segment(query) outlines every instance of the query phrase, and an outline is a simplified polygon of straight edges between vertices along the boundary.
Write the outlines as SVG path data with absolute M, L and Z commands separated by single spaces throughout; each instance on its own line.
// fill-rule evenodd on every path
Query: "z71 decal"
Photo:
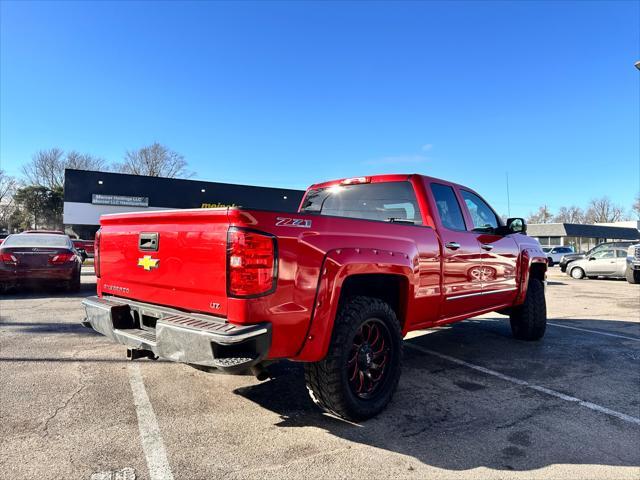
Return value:
M 303 228 L 310 228 L 312 224 L 312 221 L 308 219 L 301 219 L 291 218 L 277 217 L 275 226 L 283 226 Z

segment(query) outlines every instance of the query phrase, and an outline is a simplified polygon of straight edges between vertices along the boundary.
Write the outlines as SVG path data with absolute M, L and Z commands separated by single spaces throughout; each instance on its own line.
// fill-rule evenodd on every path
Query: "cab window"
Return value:
M 499 222 L 493 210 L 478 196 L 466 190 L 461 190 L 461 194 L 470 213 L 473 223 L 473 231 L 490 232 L 494 230 L 499 226 Z
M 431 189 L 436 205 L 440 219 L 444 227 L 453 230 L 466 230 L 466 226 L 460 205 L 452 187 L 435 183 L 431 183 Z
M 406 181 L 340 185 L 318 189 L 310 190 L 306 195 L 301 208 L 302 213 L 353 218 L 396 223 L 402 223 L 420 225 L 422 221 L 416 197 L 410 182 Z

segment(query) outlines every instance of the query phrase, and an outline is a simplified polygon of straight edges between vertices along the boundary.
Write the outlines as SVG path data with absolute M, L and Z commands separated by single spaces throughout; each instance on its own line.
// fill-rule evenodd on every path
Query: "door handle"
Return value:
M 449 249 L 456 250 L 460 248 L 460 244 L 457 242 L 449 242 L 445 244 L 445 247 Z
M 484 250 L 489 251 L 493 249 L 494 247 L 493 245 L 487 244 L 481 244 L 481 248 Z

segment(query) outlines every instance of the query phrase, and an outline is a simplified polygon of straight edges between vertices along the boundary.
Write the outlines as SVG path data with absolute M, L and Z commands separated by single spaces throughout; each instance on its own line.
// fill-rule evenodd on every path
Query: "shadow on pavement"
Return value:
M 640 466 L 640 453 L 637 448 L 638 427 L 559 399 L 535 392 L 406 347 L 403 376 L 393 401 L 382 414 L 357 426 L 322 413 L 307 395 L 301 363 L 281 362 L 270 366 L 273 380 L 236 389 L 235 393 L 279 415 L 279 427 L 317 427 L 343 439 L 410 456 L 425 464 L 449 470 L 466 470 L 480 467 L 508 471 L 528 471 L 556 464 Z M 521 342 L 508 338 L 506 322 L 494 321 L 481 327 L 470 324 L 458 324 L 450 329 L 405 341 L 405 345 L 417 345 L 540 384 L 566 379 L 564 387 L 555 387 L 570 395 L 572 387 L 582 387 L 582 382 L 597 382 L 580 370 L 587 362 L 591 350 L 599 348 L 592 338 L 583 339 L 580 332 L 556 328 L 541 342 Z M 603 389 L 613 402 L 616 396 L 625 396 L 633 404 L 634 360 L 603 357 Z M 618 349 L 616 342 L 624 342 L 625 349 L 632 345 L 630 341 L 597 337 L 596 342 L 608 342 L 599 350 Z M 606 377 L 617 368 L 624 370 L 615 381 L 609 383 Z M 623 322 L 597 321 L 603 329 Z M 566 347 L 574 343 L 584 344 L 584 350 Z M 637 408 L 628 406 L 631 415 Z M 630 384 L 629 389 L 617 386 Z
M 14 300 L 29 299 L 50 298 L 54 299 L 59 298 L 81 298 L 96 294 L 96 282 L 82 283 L 78 292 L 70 292 L 59 286 L 55 285 L 26 285 L 14 288 L 8 291 L 0 292 L 0 298 L 3 300 Z
M 61 357 L 0 357 L 0 362 L 4 362 L 9 363 L 13 362 L 18 363 L 22 362 L 37 363 L 51 362 L 58 363 L 127 363 L 125 364 L 133 363 L 128 359 L 123 357 L 122 359 L 104 358 L 89 358 L 69 357 L 65 358 Z M 160 363 L 174 363 L 170 361 L 158 359 L 159 360 L 148 360 Z M 140 360 L 136 360 L 138 363 Z
M 10 327 L 11 331 L 14 332 L 32 334 L 84 334 L 92 336 L 102 336 L 91 328 L 88 328 L 79 323 L 45 322 L 21 322 L 5 321 L 0 318 L 0 329 L 6 327 Z

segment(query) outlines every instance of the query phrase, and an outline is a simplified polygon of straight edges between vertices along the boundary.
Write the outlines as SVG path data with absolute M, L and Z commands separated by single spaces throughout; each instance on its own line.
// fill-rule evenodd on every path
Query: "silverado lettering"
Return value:
M 386 175 L 338 180 L 310 186 L 294 219 L 281 213 L 239 208 L 161 211 L 104 215 L 94 244 L 98 295 L 84 300 L 88 326 L 129 348 L 130 358 L 155 356 L 196 366 L 234 372 L 250 369 L 261 379 L 268 377 L 264 365 L 280 358 L 304 362 L 305 379 L 312 397 L 320 407 L 348 419 L 359 420 L 374 416 L 387 406 L 400 378 L 403 338 L 409 331 L 439 326 L 492 311 L 509 315 L 513 337 L 523 340 L 540 340 L 546 329 L 546 311 L 544 289 L 547 260 L 537 241 L 527 237 L 525 221 L 517 217 L 504 222 L 478 194 L 467 187 L 421 175 Z M 147 261 L 139 245 L 140 232 L 158 232 L 158 251 Z

